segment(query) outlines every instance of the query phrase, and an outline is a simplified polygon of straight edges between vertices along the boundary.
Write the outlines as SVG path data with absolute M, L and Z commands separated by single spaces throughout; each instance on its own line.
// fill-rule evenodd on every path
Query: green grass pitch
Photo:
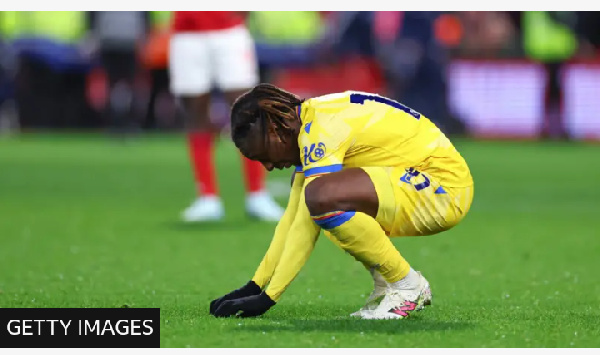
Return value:
M 208 314 L 208 301 L 244 284 L 250 278 L 268 246 L 275 225 L 247 220 L 243 210 L 243 189 L 239 158 L 230 141 L 220 141 L 217 152 L 220 186 L 228 213 L 225 222 L 190 226 L 179 221 L 179 213 L 193 199 L 193 187 L 185 142 L 182 136 L 142 136 L 123 144 L 101 135 L 25 135 L 0 139 L 0 307 L 161 307 L 161 347 L 600 347 L 600 146 L 571 143 L 478 142 L 460 139 L 455 143 L 471 167 L 475 182 L 475 199 L 468 217 L 455 229 L 436 236 L 393 239 L 396 246 L 416 269 L 422 270 L 432 284 L 433 306 L 405 321 L 366 321 L 352 319 L 347 315 L 360 307 L 372 286 L 368 273 L 355 261 L 322 236 L 310 260 L 276 306 L 259 319 L 216 319 Z M 270 173 L 270 186 L 288 184 L 290 171 Z

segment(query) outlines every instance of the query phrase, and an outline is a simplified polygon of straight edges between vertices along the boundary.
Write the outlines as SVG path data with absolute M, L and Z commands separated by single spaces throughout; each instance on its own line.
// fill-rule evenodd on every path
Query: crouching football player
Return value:
M 372 274 L 375 287 L 364 306 L 352 315 L 368 319 L 401 319 L 431 303 L 431 291 L 428 281 L 410 266 L 391 242 L 389 237 L 430 235 L 450 229 L 462 220 L 469 210 L 473 196 L 473 180 L 465 161 L 444 134 L 427 118 L 410 108 L 379 95 L 350 91 L 303 100 L 293 94 L 269 84 L 260 84 L 238 98 L 231 110 L 232 138 L 241 153 L 249 159 L 260 161 L 268 170 L 296 167 L 289 200 L 284 215 L 278 224 L 268 250 L 251 281 L 239 289 L 211 302 L 210 313 L 218 317 L 237 315 L 244 317 L 261 315 L 275 304 L 306 262 L 322 229 L 329 239 L 364 265 Z

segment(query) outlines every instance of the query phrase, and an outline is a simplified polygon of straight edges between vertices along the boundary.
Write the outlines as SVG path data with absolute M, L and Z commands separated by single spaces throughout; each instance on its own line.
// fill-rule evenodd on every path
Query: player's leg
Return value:
M 394 216 L 385 221 L 389 224 L 386 229 L 390 236 L 418 236 L 436 234 L 449 229 L 459 223 L 468 211 L 472 200 L 472 186 L 462 188 L 456 187 L 444 187 L 435 177 L 412 168 L 408 169 L 398 168 L 385 169 L 377 168 L 364 168 L 374 182 L 376 180 L 377 192 L 380 200 L 385 200 L 387 196 L 395 196 L 389 201 L 387 206 L 380 206 L 380 214 L 382 208 L 389 210 L 387 216 Z M 368 318 L 382 319 L 390 317 L 390 306 L 398 303 L 407 298 L 404 291 L 395 292 L 391 286 L 392 291 L 388 293 L 377 308 L 369 314 Z M 417 311 L 420 307 L 430 304 L 432 298 L 429 284 L 425 278 L 419 275 L 423 284 L 422 303 L 417 303 Z M 401 312 L 413 304 L 411 303 L 396 308 Z
M 385 191 L 391 191 L 393 200 L 393 191 L 388 177 L 382 182 L 373 180 L 365 170 L 358 168 L 351 168 L 323 176 L 309 183 L 306 189 L 306 202 L 315 222 L 328 232 L 337 240 L 336 244 L 348 252 L 367 267 L 373 268 L 380 273 L 397 295 L 390 303 L 389 318 L 403 318 L 424 304 L 425 280 L 412 268 L 393 245 L 384 230 L 385 225 L 389 224 L 388 215 L 392 212 L 385 209 L 390 203 Z
M 133 85 L 135 69 L 129 67 L 135 68 L 135 56 L 133 52 L 131 58 L 125 50 L 122 51 L 112 48 L 101 50 L 102 64 L 106 73 L 108 81 L 108 119 L 112 130 L 116 133 L 123 133 L 127 130 L 129 121 L 133 118 L 133 104 L 134 92 Z
M 197 197 L 192 204 L 183 213 L 183 219 L 187 221 L 195 221 L 218 220 L 224 216 L 224 209 L 218 193 L 214 160 L 214 145 L 217 132 L 209 118 L 210 94 L 203 94 L 192 97 L 182 97 L 181 101 L 184 111 L 189 153 L 196 187 Z
M 258 66 L 252 39 L 247 29 L 243 25 L 235 28 L 223 31 L 212 38 L 213 58 L 215 65 L 216 83 L 224 93 L 226 99 L 230 105 L 241 95 L 258 83 Z M 272 198 L 265 188 L 265 170 L 260 162 L 250 160 L 240 155 L 243 166 L 246 195 L 245 205 L 247 214 L 252 217 L 269 221 L 280 221 L 284 211 Z
M 209 48 L 206 36 L 200 33 L 186 33 L 182 34 L 174 34 L 170 42 L 170 55 L 169 68 L 171 80 L 171 90 L 175 96 L 179 98 L 184 114 L 190 158 L 197 189 L 197 199 L 184 211 L 182 216 L 185 221 L 198 221 L 217 220 L 222 218 L 224 214 L 223 206 L 219 197 L 213 158 L 214 137 L 217 132 L 209 117 L 211 81 L 211 67 L 209 55 Z

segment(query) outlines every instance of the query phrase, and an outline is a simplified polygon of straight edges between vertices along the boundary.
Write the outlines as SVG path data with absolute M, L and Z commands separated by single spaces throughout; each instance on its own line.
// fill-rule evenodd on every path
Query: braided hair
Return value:
M 296 107 L 304 101 L 297 96 L 291 93 L 270 84 L 261 83 L 239 97 L 232 106 L 231 113 L 231 126 L 232 138 L 235 144 L 242 152 L 248 149 L 247 143 L 248 137 L 254 130 L 255 125 L 259 128 L 265 142 L 267 141 L 270 133 L 274 133 L 281 141 L 285 141 L 293 132 L 292 122 L 297 119 Z

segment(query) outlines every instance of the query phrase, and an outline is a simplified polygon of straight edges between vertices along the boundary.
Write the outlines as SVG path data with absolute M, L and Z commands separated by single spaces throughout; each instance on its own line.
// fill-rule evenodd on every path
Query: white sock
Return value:
M 411 267 L 408 274 L 400 280 L 389 285 L 391 288 L 405 290 L 412 290 L 418 288 L 420 281 L 420 277 L 418 273 Z

